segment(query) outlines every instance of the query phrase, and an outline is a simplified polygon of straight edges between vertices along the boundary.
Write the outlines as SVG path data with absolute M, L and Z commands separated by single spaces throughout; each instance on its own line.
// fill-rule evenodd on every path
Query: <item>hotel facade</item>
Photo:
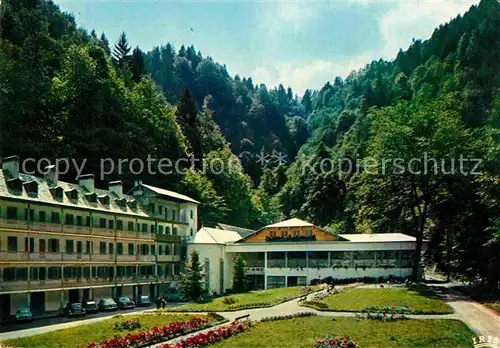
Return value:
M 416 244 L 415 238 L 401 233 L 355 234 L 343 234 L 337 235 L 326 232 L 311 223 L 297 219 L 292 219 L 266 226 L 257 231 L 242 229 L 238 227 L 219 224 L 216 228 L 202 227 L 188 243 L 188 254 L 193 248 L 199 252 L 200 260 L 204 269 L 205 283 L 207 290 L 221 293 L 231 288 L 234 258 L 238 254 L 242 255 L 247 264 L 246 271 L 252 289 L 263 289 L 310 284 L 313 279 L 323 279 L 329 277 L 336 279 L 354 279 L 367 277 L 384 279 L 409 277 L 412 273 L 412 265 Z
M 123 194 L 123 185 L 121 181 L 110 182 L 107 190 L 95 188 L 93 175 L 81 175 L 78 184 L 59 181 L 54 167 L 48 167 L 44 179 L 19 172 L 19 157 L 13 156 L 3 159 L 0 174 L 0 320 L 8 318 L 20 307 L 30 307 L 34 315 L 57 311 L 68 302 L 80 301 L 84 297 L 98 300 L 103 297 L 148 295 L 153 299 L 177 285 L 184 262 L 186 240 L 196 232 L 198 223 L 197 201 L 178 193 L 137 182 L 128 194 Z

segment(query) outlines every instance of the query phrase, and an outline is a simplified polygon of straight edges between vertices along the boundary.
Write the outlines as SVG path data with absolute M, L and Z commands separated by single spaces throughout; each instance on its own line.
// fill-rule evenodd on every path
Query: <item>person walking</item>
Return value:
M 157 300 L 157 309 L 160 309 L 162 305 L 162 301 L 161 297 L 158 297 Z

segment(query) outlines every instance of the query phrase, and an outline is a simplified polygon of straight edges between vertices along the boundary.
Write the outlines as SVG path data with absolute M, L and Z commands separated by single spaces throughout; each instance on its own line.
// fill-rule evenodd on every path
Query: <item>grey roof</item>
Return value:
M 405 234 L 399 233 L 376 233 L 372 234 L 343 234 L 339 235 L 339 236 L 348 240 L 348 241 L 356 243 L 357 242 L 361 243 L 368 242 L 415 242 L 416 238 Z
M 199 204 L 199 202 L 185 195 L 172 191 L 164 189 L 149 185 L 143 184 L 141 183 L 142 186 L 162 196 L 166 196 L 167 197 L 172 198 L 183 201 Z
M 45 179 L 26 174 L 20 173 L 18 178 L 9 178 L 8 173 L 0 169 L 0 197 L 41 203 L 66 207 L 67 208 L 84 209 L 109 213 L 114 213 L 131 215 L 139 217 L 149 217 L 149 214 L 144 210 L 140 204 L 136 204 L 136 198 L 127 194 L 120 197 L 109 191 L 95 188 L 94 192 L 90 192 L 86 189 L 76 184 L 59 181 L 53 186 Z M 36 196 L 27 192 L 24 186 L 20 191 L 11 185 L 15 182 L 21 182 L 23 185 L 35 181 L 38 185 L 38 193 Z M 109 205 L 105 205 L 99 198 L 94 202 L 89 201 L 88 197 L 92 196 L 92 194 L 96 194 L 98 198 L 109 197 Z M 78 194 L 77 200 L 73 200 L 66 194 L 75 190 Z M 62 200 L 57 198 L 52 193 L 57 190 L 63 190 Z M 127 204 L 118 205 L 121 200 L 122 204 L 124 199 Z
M 282 221 L 272 224 L 266 226 L 263 228 L 272 228 L 291 227 L 311 227 L 315 226 L 313 224 L 297 218 L 293 218 L 291 219 Z
M 228 242 L 234 242 L 240 240 L 241 236 L 235 231 L 225 230 L 214 228 L 202 227 L 196 234 L 190 243 L 197 244 L 225 244 Z
M 225 230 L 237 232 L 242 238 L 244 238 L 256 232 L 256 230 L 249 229 L 236 226 L 228 225 L 229 224 L 218 223 L 217 225 L 220 229 Z

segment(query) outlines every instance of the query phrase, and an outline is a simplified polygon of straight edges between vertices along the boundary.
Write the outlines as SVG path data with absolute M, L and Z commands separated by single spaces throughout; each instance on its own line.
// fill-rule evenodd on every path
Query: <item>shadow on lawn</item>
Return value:
M 413 284 L 408 286 L 409 290 L 417 292 L 418 295 L 429 298 L 439 300 L 443 299 L 442 298 L 440 290 L 444 289 L 445 288 L 435 287 L 430 287 L 426 285 L 420 284 Z

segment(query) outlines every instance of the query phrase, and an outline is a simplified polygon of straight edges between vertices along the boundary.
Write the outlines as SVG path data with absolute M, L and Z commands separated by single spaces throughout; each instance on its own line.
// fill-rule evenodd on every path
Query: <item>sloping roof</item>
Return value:
M 219 229 L 206 227 L 202 227 L 196 234 L 190 243 L 201 244 L 224 244 L 228 242 L 234 242 L 240 240 L 241 236 L 237 232 L 233 231 Z
M 38 183 L 38 192 L 36 196 L 30 195 L 25 189 L 19 190 L 9 188 L 8 182 L 13 180 L 8 178 L 7 172 L 0 169 L 0 197 L 23 200 L 73 208 L 80 208 L 97 211 L 126 214 L 142 217 L 149 217 L 149 214 L 139 205 L 132 207 L 128 204 L 124 205 L 119 205 L 114 199 L 110 199 L 110 205 L 103 205 L 98 199 L 97 202 L 90 202 L 86 197 L 91 193 L 77 184 L 58 181 L 56 187 L 50 185 L 46 179 L 20 173 L 17 179 L 24 183 Z M 58 199 L 54 197 L 51 190 L 58 188 L 66 192 L 74 191 L 78 192 L 77 200 L 70 199 L 66 194 L 62 194 L 62 199 Z M 94 191 L 99 197 L 112 196 L 108 190 L 94 189 Z M 135 200 L 134 196 L 122 195 L 129 203 Z
M 281 221 L 280 222 L 265 226 L 264 228 L 272 228 L 291 227 L 311 227 L 315 226 L 311 223 L 301 220 L 297 218 L 292 218 L 292 219 Z
M 199 202 L 185 195 L 172 191 L 145 184 L 140 184 L 144 187 L 160 195 L 165 196 L 183 201 L 199 204 Z
M 341 234 L 340 237 L 344 238 L 351 242 L 357 243 L 358 242 L 362 243 L 363 242 L 415 242 L 416 238 L 405 234 L 399 233 L 376 233 L 374 234 Z
M 255 230 L 244 228 L 236 226 L 229 225 L 220 223 L 217 223 L 218 227 L 220 227 L 220 229 L 232 231 L 234 231 L 236 232 L 243 238 L 256 232 Z

